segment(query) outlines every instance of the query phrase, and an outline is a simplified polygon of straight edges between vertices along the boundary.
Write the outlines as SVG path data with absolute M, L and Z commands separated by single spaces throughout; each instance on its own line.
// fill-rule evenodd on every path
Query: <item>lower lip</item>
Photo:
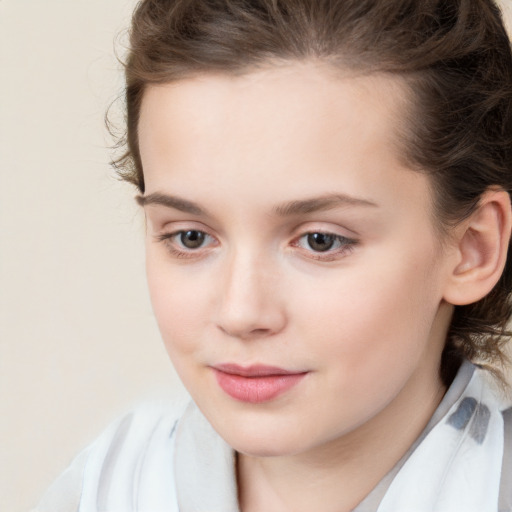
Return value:
M 260 403 L 269 401 L 276 398 L 290 389 L 300 382 L 307 373 L 248 377 L 228 373 L 214 369 L 215 376 L 219 385 L 223 391 L 233 398 L 240 401 L 250 403 Z

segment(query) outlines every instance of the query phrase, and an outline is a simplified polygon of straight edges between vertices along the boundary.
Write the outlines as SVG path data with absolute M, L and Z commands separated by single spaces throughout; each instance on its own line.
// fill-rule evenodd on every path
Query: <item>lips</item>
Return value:
M 218 384 L 224 392 L 236 400 L 249 403 L 260 403 L 270 401 L 276 398 L 289 390 L 301 381 L 308 372 L 296 372 L 277 367 L 262 365 L 254 365 L 247 367 L 240 366 L 235 364 L 222 364 L 212 367 Z

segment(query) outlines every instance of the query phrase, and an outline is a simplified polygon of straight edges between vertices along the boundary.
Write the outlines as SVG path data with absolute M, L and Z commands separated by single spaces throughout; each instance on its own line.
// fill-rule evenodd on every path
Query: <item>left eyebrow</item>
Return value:
M 332 194 L 323 196 L 301 200 L 294 200 L 275 207 L 273 210 L 276 215 L 285 217 L 289 216 L 305 214 L 328 210 L 340 207 L 352 206 L 371 207 L 379 207 L 376 203 L 363 198 L 359 198 L 343 194 Z

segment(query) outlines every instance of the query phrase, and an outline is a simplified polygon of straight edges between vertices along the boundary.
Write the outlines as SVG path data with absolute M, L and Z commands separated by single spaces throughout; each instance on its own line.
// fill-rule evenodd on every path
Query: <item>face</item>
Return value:
M 448 318 L 442 301 L 448 262 L 433 224 L 430 192 L 427 177 L 404 167 L 396 141 L 405 92 L 398 80 L 387 77 L 339 77 L 314 64 L 295 64 L 236 77 L 210 75 L 147 88 L 142 106 L 139 130 L 146 189 L 143 200 L 147 221 L 147 273 L 153 306 L 168 353 L 190 394 L 214 427 L 237 451 L 255 455 L 295 454 L 324 446 L 358 432 L 398 403 L 411 415 L 439 383 L 438 368 Z

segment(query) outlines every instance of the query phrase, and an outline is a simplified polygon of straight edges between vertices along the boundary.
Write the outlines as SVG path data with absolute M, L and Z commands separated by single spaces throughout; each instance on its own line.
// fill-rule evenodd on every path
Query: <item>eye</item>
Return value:
M 312 232 L 304 234 L 297 239 L 294 245 L 299 248 L 305 250 L 312 255 L 316 254 L 316 259 L 333 259 L 339 256 L 343 256 L 347 252 L 353 249 L 357 242 L 356 240 L 332 233 L 322 232 Z
M 195 249 L 199 248 L 203 245 L 205 241 L 208 236 L 204 232 L 196 230 L 190 230 L 186 231 L 182 231 L 174 235 L 178 238 L 180 244 L 184 247 L 188 249 Z
M 170 233 L 165 233 L 157 236 L 157 240 L 164 243 L 168 251 L 174 256 L 179 258 L 196 257 L 204 253 L 203 249 L 216 245 L 216 241 L 215 238 L 203 231 L 195 229 L 188 230 L 181 230 Z
M 311 233 L 306 235 L 307 239 L 307 245 L 315 251 L 319 252 L 323 252 L 327 251 L 331 249 L 335 243 L 336 237 L 333 235 L 325 233 Z

